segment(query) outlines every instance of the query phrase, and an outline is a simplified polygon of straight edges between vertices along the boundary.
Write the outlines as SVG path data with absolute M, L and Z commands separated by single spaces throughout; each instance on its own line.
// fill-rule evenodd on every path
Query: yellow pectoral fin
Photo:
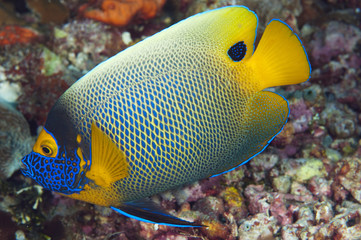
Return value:
M 86 173 L 86 177 L 94 181 L 95 184 L 101 187 L 109 187 L 113 183 L 123 178 L 128 176 L 128 164 L 125 153 L 119 149 L 117 145 L 104 133 L 97 127 L 95 123 L 92 123 L 91 130 L 91 163 L 90 170 Z
M 284 23 L 278 20 L 273 20 L 268 25 L 265 30 L 253 56 L 250 58 L 249 63 L 257 73 L 260 83 L 261 90 L 270 87 L 295 84 L 306 81 L 310 76 L 311 67 L 306 53 L 298 36 Z

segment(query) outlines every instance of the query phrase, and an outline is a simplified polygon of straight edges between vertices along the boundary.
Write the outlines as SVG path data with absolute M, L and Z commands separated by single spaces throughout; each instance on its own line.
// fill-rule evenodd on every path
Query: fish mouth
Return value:
M 26 165 L 22 162 L 24 158 L 21 160 L 20 169 L 22 170 L 26 170 L 27 169 Z
M 28 177 L 33 178 L 34 176 L 34 172 L 32 171 L 31 164 L 34 157 L 33 152 L 23 157 L 21 161 L 22 162 L 21 166 L 21 170 L 22 174 Z

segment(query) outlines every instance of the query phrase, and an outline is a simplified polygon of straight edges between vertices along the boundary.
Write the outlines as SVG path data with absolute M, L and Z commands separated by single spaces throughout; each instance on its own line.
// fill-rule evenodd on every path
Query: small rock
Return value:
M 328 201 L 324 201 L 322 202 L 318 202 L 314 205 L 315 219 L 318 224 L 323 223 L 328 223 L 333 217 L 333 211 L 331 203 Z
M 296 180 L 300 182 L 305 182 L 315 176 L 317 176 L 321 177 L 326 175 L 326 172 L 322 161 L 317 159 L 310 159 L 312 160 L 307 160 L 304 165 L 303 165 L 298 169 L 296 174 L 295 179 Z
M 24 232 L 21 230 L 17 230 L 15 233 L 15 239 L 18 240 L 26 240 L 27 239 Z
M 291 185 L 291 177 L 289 176 L 281 176 L 273 178 L 273 185 L 276 190 L 282 193 L 288 193 L 290 189 Z
M 343 157 L 342 156 L 339 151 L 329 148 L 326 148 L 325 152 L 328 159 L 329 159 L 334 162 L 340 161 L 339 160 Z
M 249 218 L 245 220 L 241 224 L 238 229 L 238 233 L 239 239 L 245 240 L 264 239 L 273 239 L 274 233 L 275 235 L 278 231 L 280 227 L 277 225 L 277 221 L 273 216 L 269 216 L 265 213 L 261 213 L 254 215 Z
M 225 210 L 224 207 L 224 205 L 222 199 L 212 196 L 207 196 L 207 197 L 200 199 L 194 204 L 194 210 L 197 210 L 208 215 L 209 216 L 215 219 L 218 219 L 220 215 L 223 215 Z
M 312 193 L 314 195 L 319 197 L 324 196 L 331 197 L 332 193 L 331 186 L 331 181 L 326 180 L 325 178 L 319 177 L 314 177 L 309 181 L 308 188 Z

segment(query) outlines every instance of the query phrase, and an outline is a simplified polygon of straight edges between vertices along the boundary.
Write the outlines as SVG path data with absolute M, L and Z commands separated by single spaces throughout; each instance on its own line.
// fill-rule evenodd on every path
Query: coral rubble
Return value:
M 27 0 L 22 9 L 8 1 L 0 1 L 0 93 L 11 105 L 0 102 L 0 236 L 10 239 L 159 239 L 288 239 L 361 239 L 361 56 L 360 1 L 313 1 L 299 0 L 266 2 L 259 0 L 180 0 L 153 0 L 135 1 L 103 0 L 89 1 L 85 4 L 82 0 L 54 1 Z M 288 122 L 281 133 L 272 141 L 269 148 L 246 164 L 230 172 L 151 197 L 172 215 L 207 225 L 209 228 L 177 228 L 141 222 L 118 214 L 110 209 L 73 200 L 44 190 L 17 172 L 21 155 L 30 150 L 32 139 L 44 122 L 48 111 L 58 97 L 76 80 L 96 65 L 123 49 L 160 30 L 170 24 L 195 13 L 232 4 L 246 5 L 259 15 L 259 31 L 262 32 L 268 20 L 279 17 L 284 20 L 301 36 L 313 68 L 311 81 L 298 85 L 272 89 L 283 94 L 288 99 L 291 112 Z M 61 10 L 58 20 L 44 20 L 56 10 L 50 10 L 46 15 L 42 9 L 50 2 Z M 159 18 L 149 20 L 158 14 Z M 118 28 L 108 24 L 122 26 Z

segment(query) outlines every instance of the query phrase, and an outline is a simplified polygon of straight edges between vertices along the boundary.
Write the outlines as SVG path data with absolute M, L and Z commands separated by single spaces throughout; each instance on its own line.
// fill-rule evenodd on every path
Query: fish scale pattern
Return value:
M 259 117 L 259 123 L 265 117 L 261 114 L 253 114 L 249 111 L 260 111 L 255 107 L 249 107 L 253 96 L 259 90 L 257 81 L 250 81 L 253 77 L 252 68 L 246 68 L 242 61 L 233 66 L 227 51 L 231 45 L 226 48 L 220 44 L 224 42 L 203 37 L 200 39 L 198 33 L 189 29 L 185 32 L 172 35 L 173 28 L 169 28 L 166 36 L 160 33 L 124 51 L 98 66 L 73 85 L 61 98 L 58 103 L 63 105 L 84 141 L 90 146 L 91 124 L 94 120 L 99 128 L 111 138 L 126 155 L 129 166 L 129 176 L 114 183 L 114 189 L 108 192 L 110 198 L 117 198 L 120 202 L 138 199 L 187 183 L 225 171 L 242 163 L 263 149 L 269 140 L 280 131 L 287 118 L 287 113 L 267 112 L 269 114 L 282 115 L 280 122 L 275 121 L 265 124 L 254 125 L 251 115 Z M 249 51 L 253 51 L 252 41 L 244 40 L 248 47 Z
M 129 68 L 122 71 L 116 70 L 107 74 L 106 78 L 96 79 L 87 79 L 86 83 L 90 84 L 96 81 L 96 87 L 81 86 L 74 89 L 74 94 L 67 94 L 74 107 L 69 115 L 76 116 L 73 121 L 78 123 L 78 129 L 88 142 L 90 139 L 90 130 L 91 122 L 95 121 L 98 125 L 127 155 L 130 168 L 130 176 L 116 183 L 117 190 L 114 194 L 128 197 L 122 201 L 136 199 L 182 184 L 219 173 L 219 169 L 226 169 L 240 164 L 240 149 L 246 150 L 246 142 L 242 140 L 245 134 L 244 114 L 246 103 L 248 96 L 242 92 L 238 82 L 230 78 L 232 72 L 225 72 L 221 75 L 214 75 L 213 72 L 222 70 L 213 69 L 199 71 L 195 65 L 192 69 L 154 75 L 143 73 L 140 69 L 136 69 L 138 76 L 138 82 L 132 84 L 127 76 L 132 75 L 133 69 Z M 209 63 L 199 61 L 200 67 Z M 122 87 L 113 87 L 114 82 Z M 123 76 L 119 80 L 116 76 Z M 247 155 L 247 150 L 242 153 Z M 153 68 L 147 64 L 147 68 Z

